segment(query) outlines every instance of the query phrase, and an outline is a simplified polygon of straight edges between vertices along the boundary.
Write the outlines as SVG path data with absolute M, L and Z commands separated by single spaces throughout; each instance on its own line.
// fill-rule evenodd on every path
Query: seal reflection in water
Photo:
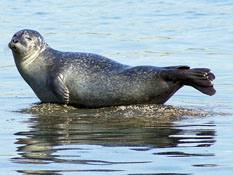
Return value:
M 119 105 L 140 104 L 160 104 L 164 103 L 179 89 L 185 85 L 191 86 L 205 94 L 210 95 L 216 94 L 212 81 L 216 77 L 206 68 L 201 68 L 191 69 L 187 66 L 158 67 L 150 66 L 138 66 L 134 67 L 122 64 L 102 56 L 90 53 L 70 52 L 63 52 L 52 49 L 38 32 L 33 30 L 24 29 L 14 34 L 9 44 L 12 51 L 17 68 L 24 79 L 30 86 L 41 101 L 47 103 L 58 103 L 89 107 L 99 107 Z

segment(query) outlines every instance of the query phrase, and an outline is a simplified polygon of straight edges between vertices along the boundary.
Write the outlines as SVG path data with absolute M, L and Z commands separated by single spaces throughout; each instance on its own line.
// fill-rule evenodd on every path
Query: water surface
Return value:
M 77 1 L 42 1 L 17 0 L 13 3 L 6 1 L 1 2 L 0 20 L 0 60 L 0 117 L 0 174 L 52 174 L 56 175 L 67 174 L 96 174 L 163 175 L 203 174 L 207 175 L 220 174 L 233 174 L 233 146 L 232 142 L 233 132 L 233 85 L 232 81 L 233 31 L 233 4 L 230 0 L 222 1 L 215 0 L 163 1 L 142 0 L 128 1 L 108 1 L 104 0 L 94 1 L 81 0 Z M 153 65 L 157 66 L 186 65 L 193 67 L 209 67 L 216 75 L 215 85 L 217 92 L 215 96 L 210 97 L 204 95 L 190 87 L 184 87 L 171 98 L 165 105 L 147 105 L 93 109 L 80 109 L 64 106 L 38 104 L 39 100 L 20 76 L 14 64 L 12 55 L 7 45 L 14 33 L 24 28 L 38 30 L 53 48 L 64 51 L 78 51 L 98 53 L 126 64 L 135 65 Z

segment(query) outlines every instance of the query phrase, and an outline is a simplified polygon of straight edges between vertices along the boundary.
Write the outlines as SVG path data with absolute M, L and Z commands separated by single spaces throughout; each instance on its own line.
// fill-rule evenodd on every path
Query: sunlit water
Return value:
M 161 174 L 165 175 L 202 174 L 208 175 L 219 174 L 233 174 L 233 85 L 232 80 L 233 58 L 233 1 L 204 0 L 158 1 L 149 0 L 119 1 L 83 1 L 43 1 L 17 0 L 13 1 L 1 1 L 0 20 L 0 109 L 0 174 L 51 174 L 56 175 L 67 174 L 102 174 L 117 175 L 121 174 L 138 175 Z M 39 101 L 27 84 L 23 81 L 15 67 L 12 55 L 7 45 L 14 33 L 23 28 L 38 30 L 52 47 L 64 51 L 74 51 L 93 52 L 106 56 L 123 63 L 133 65 L 154 65 L 159 66 L 182 65 L 189 65 L 193 67 L 210 67 L 216 76 L 215 86 L 218 94 L 211 97 L 204 95 L 192 88 L 188 87 L 183 88 L 167 102 L 167 106 L 138 106 L 97 109 L 82 109 L 53 105 L 37 105 Z

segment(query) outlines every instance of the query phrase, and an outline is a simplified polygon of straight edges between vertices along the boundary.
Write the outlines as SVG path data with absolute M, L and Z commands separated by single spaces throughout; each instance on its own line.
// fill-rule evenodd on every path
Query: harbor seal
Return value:
M 200 68 L 192 69 L 188 66 L 157 67 L 153 66 L 131 66 L 119 63 L 103 56 L 91 53 L 71 52 L 63 52 L 52 49 L 45 41 L 41 34 L 35 30 L 24 29 L 14 34 L 8 46 L 12 51 L 17 68 L 21 75 L 42 102 L 49 103 L 57 103 L 96 108 L 101 107 L 121 105 L 142 104 L 163 104 L 179 89 L 185 85 L 191 86 L 205 94 L 214 96 L 215 92 L 212 81 L 216 78 L 209 68 Z

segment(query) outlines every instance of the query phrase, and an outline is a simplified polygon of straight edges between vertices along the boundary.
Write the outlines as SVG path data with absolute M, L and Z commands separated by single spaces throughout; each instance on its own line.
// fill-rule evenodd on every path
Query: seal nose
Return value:
M 19 39 L 15 37 L 13 37 L 8 45 L 9 48 L 14 49 L 16 48 L 15 44 L 19 42 Z
M 12 42 L 14 43 L 18 43 L 19 42 L 18 39 L 14 39 L 13 37 Z

